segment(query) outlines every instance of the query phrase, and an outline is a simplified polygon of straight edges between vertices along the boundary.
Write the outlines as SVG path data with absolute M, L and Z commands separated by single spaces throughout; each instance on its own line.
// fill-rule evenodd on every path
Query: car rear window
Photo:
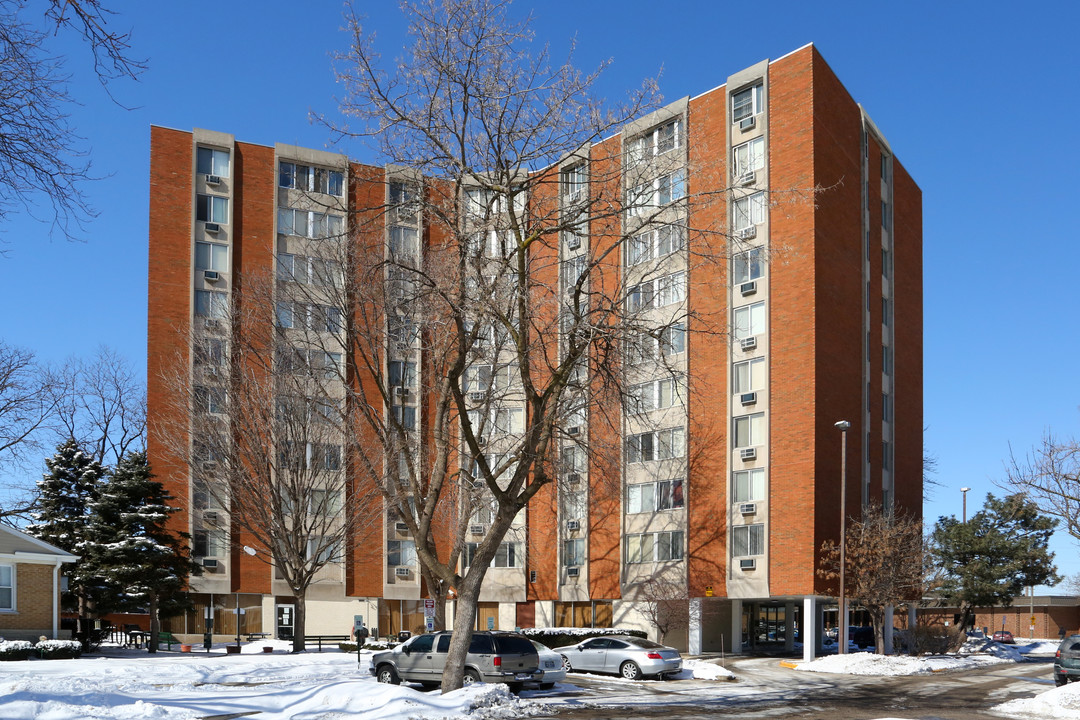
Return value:
M 491 636 L 483 635 L 474 635 L 471 639 L 470 646 L 468 652 L 474 654 L 488 654 L 492 653 Z
M 521 654 L 536 653 L 536 649 L 532 645 L 529 640 L 523 637 L 509 636 L 496 637 L 496 643 L 500 653 L 510 654 L 512 653 Z
M 633 639 L 633 644 L 641 648 L 646 649 L 653 649 L 666 647 L 658 643 L 645 639 Z

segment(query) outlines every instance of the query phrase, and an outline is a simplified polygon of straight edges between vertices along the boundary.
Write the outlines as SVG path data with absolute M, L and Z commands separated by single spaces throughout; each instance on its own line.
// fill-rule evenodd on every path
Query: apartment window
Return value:
M 883 248 L 882 251 L 882 275 L 888 277 L 890 274 L 890 255 L 888 250 Z
M 634 514 L 683 508 L 684 504 L 683 498 L 682 479 L 674 479 L 655 482 L 627 485 L 627 494 L 626 513 Z
M 763 84 L 758 84 L 734 93 L 731 95 L 732 105 L 732 116 L 733 122 L 738 122 L 743 119 L 759 114 L 763 108 Z
M 303 237 L 308 237 L 309 233 L 309 212 L 297 210 L 289 208 L 278 208 L 278 233 Z
M 765 444 L 765 426 L 764 413 L 756 413 L 737 417 L 733 419 L 733 440 L 735 449 Z
M 673 119 L 646 132 L 630 140 L 627 144 L 628 162 L 631 166 L 655 155 L 659 155 L 682 146 L 683 142 L 681 123 L 681 119 Z
M 628 534 L 626 537 L 626 563 L 630 564 L 650 562 L 654 562 L 654 534 L 650 533 L 643 534 Z
M 737 526 L 733 528 L 733 541 L 732 545 L 734 557 L 758 556 L 764 554 L 764 524 L 759 524 L 751 525 Z
M 410 540 L 390 540 L 387 544 L 387 562 L 388 566 L 415 566 L 417 563 L 417 558 L 415 546 L 415 542 Z
M 658 450 L 657 457 L 661 460 L 677 458 L 682 457 L 685 452 L 685 432 L 683 428 L 670 428 L 672 429 L 661 430 L 656 433 L 658 441 Z
M 759 391 L 765 387 L 765 358 L 755 358 L 755 359 L 734 363 L 732 376 L 734 393 L 739 394 Z
M 229 151 L 203 147 L 197 147 L 197 165 L 196 172 L 200 174 L 216 175 L 225 178 L 229 176 Z
M 886 154 L 882 154 L 880 160 L 880 167 L 881 179 L 888 182 L 889 176 L 889 158 Z
M 679 560 L 683 558 L 683 531 L 671 531 L 654 533 L 632 534 L 626 536 L 626 563 L 631 564 Z
M 389 247 L 391 255 L 396 256 L 407 256 L 412 257 L 416 255 L 418 251 L 418 232 L 416 228 L 404 226 L 391 226 L 389 233 Z
M 735 503 L 746 502 L 757 502 L 765 499 L 765 474 L 763 469 L 752 469 L 754 470 L 737 471 L 733 473 L 733 499 Z
M 223 531 L 219 530 L 207 531 L 209 530 L 197 530 L 193 533 L 192 540 L 192 555 L 198 557 L 227 557 L 229 550 Z
M 282 301 L 278 301 L 276 305 L 276 316 L 277 326 L 281 328 L 293 328 L 295 325 L 295 317 L 294 306 L 292 302 Z
M 323 489 L 313 489 L 309 501 L 309 511 L 314 514 L 328 516 L 334 516 L 338 515 L 341 509 L 341 496 L 339 492 L 335 490 Z
M 392 405 L 392 411 L 393 417 L 401 426 L 404 430 L 414 430 L 416 425 L 416 408 L 411 406 L 397 405 Z
M 882 312 L 882 324 L 888 327 L 889 323 L 889 302 L 888 298 L 882 298 L 881 304 Z
M 585 540 L 581 538 L 563 541 L 563 566 L 584 566 L 586 562 L 585 551 Z
M 672 173 L 634 187 L 628 190 L 626 196 L 626 210 L 628 217 L 638 217 L 647 216 L 656 211 L 658 207 L 662 207 L 685 197 L 687 192 L 686 183 L 687 178 L 685 169 L 679 169 Z
M 333 472 L 341 470 L 341 447 L 333 444 L 319 443 L 312 443 L 310 447 L 310 466 L 314 469 Z
M 210 270 L 223 272 L 228 270 L 228 246 L 226 245 L 202 242 L 196 242 L 195 256 L 196 270 Z
M 228 293 L 213 291 L 196 290 L 195 293 L 195 315 L 201 317 L 216 319 L 222 319 L 227 316 L 228 302 Z
M 639 384 L 630 387 L 629 392 L 633 412 L 645 412 L 657 409 L 662 409 L 683 404 L 686 395 L 685 386 L 685 378 L 679 376 Z
M 736 179 L 750 173 L 764 169 L 764 137 L 759 137 L 746 143 L 741 144 L 733 148 L 733 174 Z
M 0 566 L 0 611 L 15 611 L 15 590 L 14 583 L 15 577 L 13 565 L 4 564 Z
M 515 363 L 503 365 L 494 369 L 492 386 L 498 390 L 504 390 L 510 387 L 513 383 L 515 378 L 520 375 L 519 366 Z
M 569 202 L 576 202 L 585 199 L 588 185 L 588 179 L 586 173 L 586 165 L 582 163 L 563 170 L 562 175 L 563 196 Z
M 586 493 L 579 491 L 573 492 L 567 491 L 560 494 L 563 508 L 563 518 L 573 520 L 581 520 L 587 516 Z
M 480 392 L 487 392 L 491 385 L 492 366 L 485 364 L 467 366 L 463 375 L 463 392 L 467 393 Z
M 216 387 L 212 388 L 196 386 L 194 389 L 194 402 L 196 411 L 205 414 L 224 414 L 226 411 L 226 392 L 225 388 Z
M 643 433 L 629 436 L 626 441 L 626 463 L 646 462 L 651 461 L 655 458 L 655 433 Z
M 734 309 L 734 334 L 736 339 L 740 340 L 764 333 L 766 329 L 766 314 L 764 301 L 740 307 Z
M 660 258 L 680 251 L 686 247 L 686 231 L 684 227 L 676 225 L 664 225 L 657 229 L 637 234 L 630 239 L 627 252 L 627 263 L 631 266 L 637 265 L 650 260 L 654 257 Z
M 764 192 L 759 192 L 748 196 L 736 198 L 733 203 L 734 227 L 736 231 L 742 230 L 764 222 L 767 218 L 768 203 Z
M 412 362 L 398 361 L 389 361 L 388 366 L 389 383 L 393 387 L 402 387 L 411 388 L 416 386 L 416 363 Z
M 318 192 L 338 196 L 344 196 L 344 173 L 340 171 L 318 168 L 296 163 L 281 161 L 279 165 L 279 187 L 290 188 L 310 192 Z
M 889 230 L 889 209 L 887 201 L 883 200 L 881 202 L 881 223 L 884 230 Z
M 521 408 L 506 408 L 496 410 L 494 417 L 494 430 L 499 433 L 514 434 L 520 433 L 524 431 L 524 410 Z
M 225 340 L 214 338 L 200 338 L 194 345 L 194 364 L 204 366 L 221 367 L 225 365 L 227 357 L 227 344 Z
M 656 303 L 656 307 L 661 307 L 682 302 L 686 297 L 686 272 L 679 272 L 659 278 L 657 282 Z
M 577 446 L 562 447 L 561 453 L 562 469 L 564 473 L 578 473 L 586 471 L 587 467 L 585 450 Z
M 562 267 L 564 289 L 569 292 L 575 289 L 580 278 L 587 272 L 589 264 L 589 258 L 585 255 L 579 255 L 563 260 Z
M 342 562 L 343 556 L 341 549 L 340 541 L 330 538 L 322 536 L 317 536 L 309 539 L 307 543 L 306 553 L 308 558 L 312 558 L 318 563 L 337 563 Z
M 737 285 L 758 279 L 763 276 L 763 266 L 762 257 L 764 252 L 763 248 L 755 248 L 736 254 L 733 258 L 733 264 L 732 283 Z
M 523 567 L 523 555 L 520 543 L 504 542 L 499 545 L 489 567 L 494 568 L 518 568 Z M 466 543 L 462 559 L 462 565 L 467 567 L 472 565 L 478 547 L 478 543 Z
M 665 206 L 686 196 L 686 183 L 687 175 L 685 169 L 679 169 L 673 173 L 659 178 L 657 182 L 658 202 L 659 206 Z
M 344 176 L 343 172 L 321 168 L 314 168 L 314 191 L 317 192 L 342 197 L 344 188 Z
M 656 552 L 657 550 L 657 561 L 661 561 L 681 560 L 684 555 L 684 533 L 681 531 L 657 532 Z
M 892 368 L 891 347 L 883 345 L 882 348 L 882 369 L 885 374 L 888 374 L 892 372 Z
M 628 292 L 627 299 L 627 308 L 629 312 L 635 312 L 652 306 L 654 300 L 653 293 L 653 282 L 650 281 L 630 287 Z
M 659 349 L 663 355 L 668 356 L 681 353 L 685 351 L 686 343 L 686 328 L 684 323 L 675 323 L 661 330 L 659 342 Z
M 196 219 L 200 221 L 218 223 L 228 223 L 228 198 L 204 194 L 198 194 L 196 200 Z
M 644 433 L 629 436 L 626 441 L 626 459 L 627 463 L 645 462 L 655 460 L 662 460 L 682 457 L 685 451 L 685 431 L 682 427 L 666 429 L 654 432 Z
M 885 421 L 891 421 L 892 417 L 892 407 L 891 396 L 886 393 L 882 393 L 882 419 Z

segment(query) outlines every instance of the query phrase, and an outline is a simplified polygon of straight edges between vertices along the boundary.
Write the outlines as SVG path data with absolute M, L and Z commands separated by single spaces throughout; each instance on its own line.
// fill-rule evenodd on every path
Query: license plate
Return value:
M 518 673 L 515 677 L 516 680 L 529 680 L 532 678 L 532 674 L 528 673 Z
M 553 661 L 545 661 L 545 668 L 554 668 L 555 666 L 555 662 Z

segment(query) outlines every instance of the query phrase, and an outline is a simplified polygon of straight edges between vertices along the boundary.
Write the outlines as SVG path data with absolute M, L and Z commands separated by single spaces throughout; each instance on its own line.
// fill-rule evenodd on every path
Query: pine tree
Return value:
M 152 475 L 145 452 L 130 452 L 121 459 L 91 506 L 90 561 L 103 580 L 104 590 L 99 602 L 104 606 L 119 611 L 150 608 L 150 652 L 156 652 L 161 614 L 172 615 L 187 609 L 186 587 L 189 575 L 199 570 L 190 560 L 187 534 L 170 530 L 167 526 L 169 517 L 179 509 L 170 505 L 174 499 Z
M 69 439 L 57 447 L 56 454 L 45 460 L 49 472 L 37 483 L 40 495 L 37 512 L 33 515 L 35 522 L 26 527 L 28 532 L 38 538 L 64 550 L 80 556 L 80 560 L 64 569 L 68 579 L 68 590 L 63 597 L 63 605 L 77 608 L 79 617 L 79 635 L 86 643 L 89 612 L 97 596 L 99 585 L 88 554 L 87 536 L 90 517 L 89 507 L 96 499 L 104 474 L 102 466 L 90 455 L 82 450 L 74 439 Z

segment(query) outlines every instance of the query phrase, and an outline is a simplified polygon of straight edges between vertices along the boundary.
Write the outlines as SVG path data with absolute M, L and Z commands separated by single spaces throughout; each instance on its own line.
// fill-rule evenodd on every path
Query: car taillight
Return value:
M 501 667 L 502 661 L 501 657 L 497 655 L 496 654 L 493 658 L 493 664 L 495 668 Z
M 662 655 L 658 653 L 654 652 L 650 652 L 648 653 L 647 654 L 647 658 L 656 660 L 658 659 L 662 659 Z
M 1060 648 L 1058 651 L 1057 649 L 1055 656 L 1056 658 L 1060 658 L 1061 657 L 1061 653 Z

